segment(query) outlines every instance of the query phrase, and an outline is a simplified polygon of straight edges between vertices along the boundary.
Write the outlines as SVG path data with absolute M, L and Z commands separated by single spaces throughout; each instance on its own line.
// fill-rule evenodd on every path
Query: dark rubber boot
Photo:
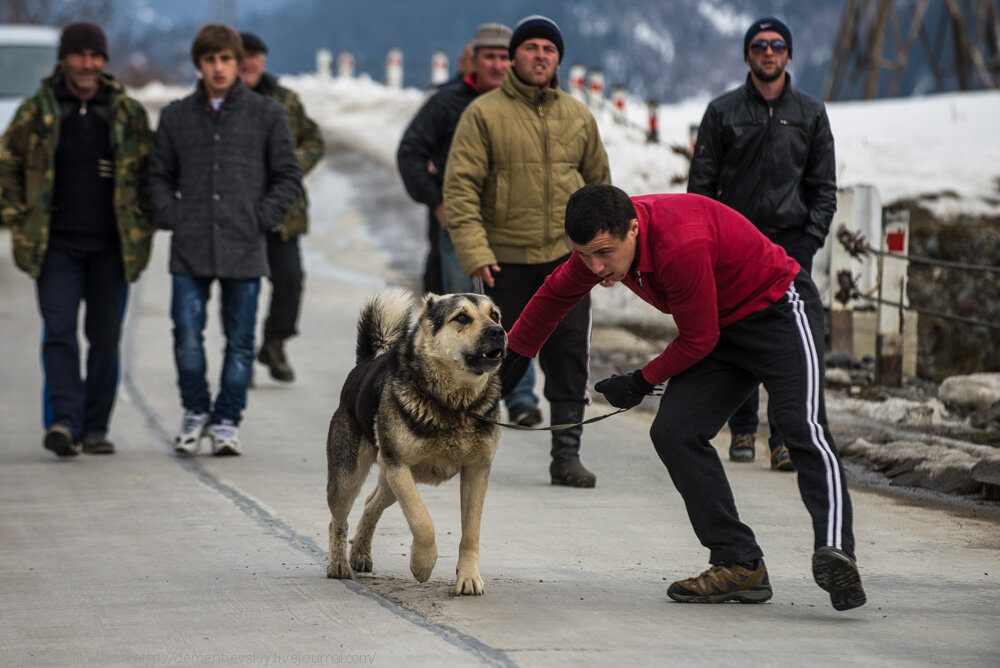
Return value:
M 584 467 L 579 458 L 580 445 L 583 427 L 576 426 L 571 428 L 552 432 L 552 437 L 550 475 L 552 484 L 584 488 L 593 488 L 596 484 L 596 476 Z M 551 402 L 551 425 L 573 424 L 583 421 L 585 404 L 577 402 Z

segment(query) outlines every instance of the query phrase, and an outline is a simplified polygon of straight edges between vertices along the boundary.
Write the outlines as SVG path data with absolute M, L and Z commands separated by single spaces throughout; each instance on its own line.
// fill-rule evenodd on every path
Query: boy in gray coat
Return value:
M 167 106 L 162 113 L 151 156 L 150 191 L 157 226 L 171 231 L 172 317 L 174 328 L 174 354 L 184 415 L 174 446 L 179 455 L 197 454 L 203 434 L 211 437 L 213 455 L 241 455 L 238 430 L 246 400 L 254 356 L 254 335 L 260 277 L 269 275 L 265 233 L 278 227 L 302 192 L 302 174 L 287 114 L 278 102 L 250 92 L 238 79 L 238 67 L 243 56 L 242 41 L 234 29 L 213 23 L 201 29 L 192 44 L 192 60 L 202 77 L 194 93 Z M 208 297 L 213 280 L 220 282 L 226 348 L 218 394 L 213 404 L 206 379 L 206 361 L 203 342 Z

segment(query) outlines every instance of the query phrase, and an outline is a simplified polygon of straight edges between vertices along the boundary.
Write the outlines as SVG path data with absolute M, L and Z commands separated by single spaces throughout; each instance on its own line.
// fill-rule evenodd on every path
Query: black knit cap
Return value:
M 788 55 L 790 59 L 792 55 L 792 36 L 790 30 L 783 22 L 776 18 L 772 17 L 767 17 L 756 20 L 750 27 L 746 33 L 743 46 L 744 59 L 748 58 L 749 46 L 754 37 L 761 32 L 770 31 L 776 32 L 781 35 L 788 45 Z
M 109 59 L 107 40 L 104 32 L 101 27 L 89 22 L 76 22 L 65 26 L 61 36 L 58 56 L 59 60 L 71 53 L 80 53 L 84 50 L 89 49 L 103 56 L 106 60 Z
M 519 45 L 528 40 L 536 38 L 546 39 L 554 43 L 559 53 L 559 62 L 561 63 L 564 53 L 564 46 L 561 32 L 557 24 L 549 18 L 539 15 L 531 15 L 523 19 L 516 25 L 511 38 L 509 48 L 509 56 L 512 61 Z
M 239 33 L 242 43 L 244 51 L 255 51 L 266 55 L 268 53 L 268 49 L 266 45 L 260 37 L 253 33 L 246 32 Z

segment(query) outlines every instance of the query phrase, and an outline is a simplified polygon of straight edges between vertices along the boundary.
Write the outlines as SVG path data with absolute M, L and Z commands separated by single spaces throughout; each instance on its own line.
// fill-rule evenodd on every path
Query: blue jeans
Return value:
M 539 401 L 538 397 L 534 394 L 533 390 L 536 374 L 533 360 L 531 361 L 524 375 L 512 392 L 503 399 L 508 410 L 517 405 L 527 404 L 538 407 Z
M 106 434 L 115 399 L 119 378 L 119 347 L 121 328 L 128 292 L 120 250 L 86 251 L 51 246 L 46 253 L 41 272 L 36 282 L 38 305 L 44 324 L 42 358 L 44 378 L 43 401 L 43 424 L 46 429 L 53 424 L 60 424 L 71 431 L 76 442 L 86 433 Z M 85 379 L 81 378 L 80 350 L 77 336 L 78 318 L 81 302 L 85 303 L 84 334 L 88 344 Z
M 217 279 L 185 276 L 174 274 L 172 285 L 171 315 L 174 325 L 174 354 L 178 375 L 178 383 L 183 407 L 187 410 L 211 414 L 211 422 L 216 423 L 224 419 L 239 424 L 246 401 L 254 357 L 254 334 L 260 283 L 259 279 Z M 218 280 L 221 288 L 221 315 L 226 344 L 219 391 L 213 406 L 206 377 L 207 367 L 203 334 L 207 318 L 207 308 L 212 280 Z
M 439 251 L 440 257 L 444 293 L 453 293 L 474 292 L 473 279 L 464 272 L 447 229 L 439 226 L 440 232 Z

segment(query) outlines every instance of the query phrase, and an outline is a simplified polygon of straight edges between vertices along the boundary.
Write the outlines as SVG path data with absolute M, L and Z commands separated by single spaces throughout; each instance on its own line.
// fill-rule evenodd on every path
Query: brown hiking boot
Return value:
M 719 603 L 732 600 L 744 603 L 759 603 L 769 600 L 773 594 L 763 560 L 759 559 L 756 563 L 756 568 L 749 568 L 739 564 L 725 565 L 714 565 L 697 577 L 674 582 L 667 591 L 668 596 L 675 601 L 689 603 Z
M 813 571 L 814 579 L 821 588 L 829 592 L 832 606 L 839 611 L 849 610 L 864 605 L 866 601 L 866 595 L 863 589 L 859 572 L 855 560 L 850 557 L 842 550 L 832 547 L 825 546 L 818 549 L 813 556 Z
M 271 338 L 265 340 L 257 355 L 257 360 L 269 368 L 270 376 L 276 380 L 283 382 L 292 382 L 294 379 L 294 372 L 288 362 L 283 349 L 284 339 Z
M 733 433 L 731 443 L 729 450 L 729 460 L 736 462 L 753 462 L 755 458 L 756 444 L 756 433 Z
M 787 447 L 782 444 L 771 450 L 770 461 L 771 469 L 781 471 L 796 471 L 795 467 L 791 460 Z

